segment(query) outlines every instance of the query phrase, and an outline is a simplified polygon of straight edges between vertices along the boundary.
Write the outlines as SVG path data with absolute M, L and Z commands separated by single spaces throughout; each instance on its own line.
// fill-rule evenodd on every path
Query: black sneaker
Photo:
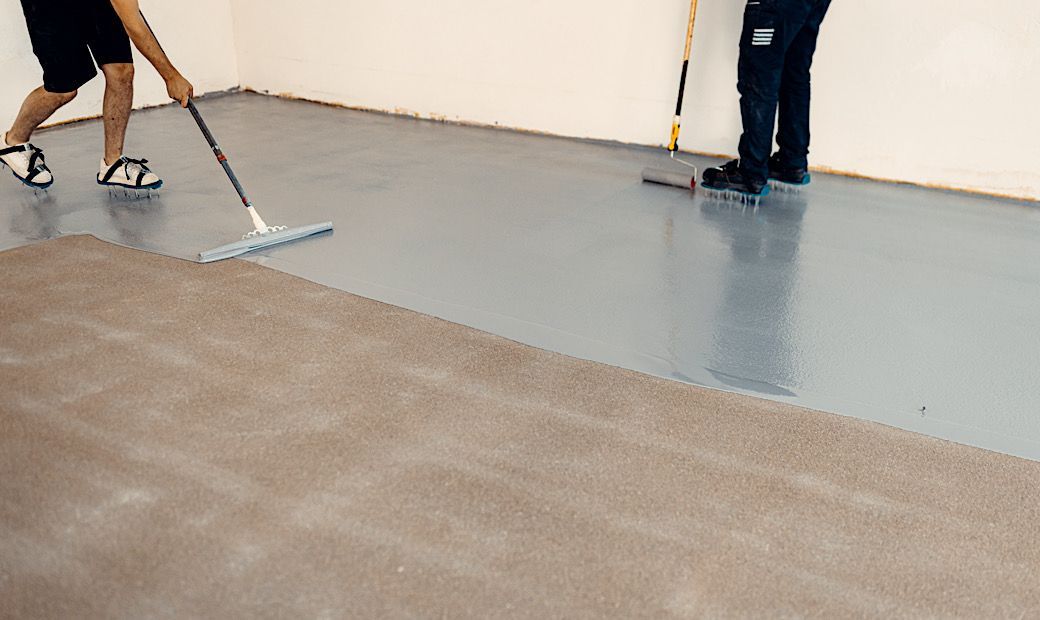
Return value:
M 809 185 L 811 181 L 811 176 L 806 168 L 792 168 L 784 166 L 781 160 L 778 152 L 770 158 L 768 163 L 769 171 L 769 179 L 770 185 L 777 189 L 783 189 L 803 187 Z
M 708 194 L 719 198 L 739 200 L 746 203 L 758 204 L 761 198 L 769 194 L 770 190 L 768 184 L 749 181 L 744 176 L 739 166 L 739 160 L 733 160 L 720 167 L 710 168 L 704 171 L 702 186 Z

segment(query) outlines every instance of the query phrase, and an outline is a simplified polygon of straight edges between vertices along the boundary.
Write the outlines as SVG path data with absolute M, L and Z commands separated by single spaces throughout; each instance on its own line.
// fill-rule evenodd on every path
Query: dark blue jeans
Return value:
M 779 126 L 777 137 L 782 162 L 788 168 L 807 168 L 810 137 L 810 71 L 820 28 L 832 0 L 749 0 L 745 11 L 738 69 L 738 90 L 741 96 L 741 109 L 744 132 L 739 143 L 740 168 L 747 179 L 764 183 L 768 175 L 768 159 L 771 155 L 775 119 L 779 107 Z

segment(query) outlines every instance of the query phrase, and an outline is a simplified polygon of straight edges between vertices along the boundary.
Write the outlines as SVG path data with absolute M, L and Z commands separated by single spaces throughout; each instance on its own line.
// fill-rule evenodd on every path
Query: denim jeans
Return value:
M 740 169 L 748 180 L 764 182 L 768 175 L 768 159 L 771 154 L 774 124 L 779 108 L 779 125 L 777 140 L 783 165 L 790 168 L 807 168 L 810 134 L 810 71 L 820 28 L 832 0 L 749 0 L 745 10 L 738 69 L 738 87 L 743 125 L 743 133 L 739 143 Z

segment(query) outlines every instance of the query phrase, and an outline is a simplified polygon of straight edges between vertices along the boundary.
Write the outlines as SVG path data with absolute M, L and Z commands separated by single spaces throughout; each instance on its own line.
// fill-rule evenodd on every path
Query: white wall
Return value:
M 202 93 L 238 85 L 353 106 L 577 136 L 659 145 L 667 139 L 688 7 L 688 0 L 298 0 L 292 3 L 270 0 L 144 0 L 143 5 L 174 61 Z M 813 164 L 863 175 L 1040 199 L 1040 116 L 1033 111 L 1040 101 L 1040 6 L 1031 0 L 1006 0 L 992 7 L 946 0 L 835 0 L 821 39 L 815 74 Z M 734 153 L 739 127 L 734 74 L 743 0 L 701 0 L 686 107 L 683 148 L 710 153 Z M 40 71 L 32 53 L 18 1 L 0 3 L 0 127 L 9 125 L 25 93 L 40 84 Z M 98 115 L 104 82 L 96 78 L 53 121 Z M 165 103 L 164 84 L 139 56 L 136 106 Z
M 229 0 L 182 0 L 178 2 L 164 2 L 160 0 L 142 0 L 142 8 L 174 63 L 194 85 L 199 93 L 229 89 L 239 84 Z M 0 2 L 0 131 L 9 128 L 26 94 L 42 84 L 42 71 L 32 51 L 20 3 L 15 0 Z M 104 80 L 100 76 L 81 89 L 78 98 L 58 112 L 49 123 L 100 115 L 104 88 Z M 135 107 L 160 104 L 168 102 L 164 84 L 145 59 L 135 52 L 136 71 Z
M 246 87 L 354 106 L 633 143 L 662 144 L 667 138 L 688 9 L 688 0 L 316 0 L 233 0 L 241 82 Z M 1040 101 L 1040 5 L 1031 0 L 1007 0 L 991 5 L 943 0 L 835 0 L 821 39 L 815 75 L 814 165 L 872 176 L 1040 199 L 1040 116 L 1033 111 Z M 735 83 L 737 48 L 743 0 L 701 0 L 682 146 L 690 150 L 733 154 L 739 129 Z

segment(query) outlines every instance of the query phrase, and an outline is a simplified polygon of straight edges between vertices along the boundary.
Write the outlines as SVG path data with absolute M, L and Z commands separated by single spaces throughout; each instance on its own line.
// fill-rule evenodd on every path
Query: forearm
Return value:
M 120 18 L 131 40 L 144 57 L 150 62 L 163 79 L 168 81 L 181 75 L 164 52 L 153 34 L 141 16 L 138 0 L 111 0 L 113 6 Z

